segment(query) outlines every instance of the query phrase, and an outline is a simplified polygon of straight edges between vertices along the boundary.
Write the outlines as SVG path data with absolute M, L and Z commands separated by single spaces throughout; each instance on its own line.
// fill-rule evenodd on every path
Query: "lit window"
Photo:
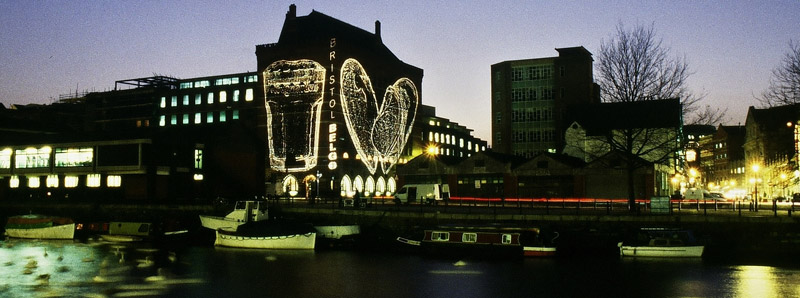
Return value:
M 92 165 L 93 159 L 93 151 L 94 151 L 92 147 L 84 147 L 80 148 L 55 148 L 55 167 L 87 167 Z
M 44 168 L 49 167 L 50 163 L 50 153 L 52 149 L 46 146 L 38 149 L 31 147 L 27 148 L 23 150 L 16 150 L 15 160 L 16 164 L 16 168 Z
M 232 113 L 232 119 L 234 120 L 238 120 L 239 118 L 239 110 L 233 110 Z
M 433 132 L 429 132 L 428 136 L 428 140 L 432 142 L 434 141 L 434 136 Z
M 434 141 L 438 143 L 439 141 L 439 133 L 435 133 L 434 136 Z
M 189 124 L 189 114 L 183 114 L 182 124 Z
M 10 169 L 11 165 L 11 161 L 12 149 L 8 148 L 4 148 L 6 149 L 0 150 L 0 169 Z
M 377 180 L 375 194 L 377 196 L 379 196 L 386 192 L 386 182 L 383 177 L 379 177 Z
M 227 94 L 225 90 L 219 92 L 219 102 L 221 103 L 225 103 L 227 100 Z
M 192 82 L 182 82 L 184 83 L 180 83 L 180 89 L 187 89 L 192 88 Z
M 177 115 L 171 115 L 170 120 L 170 124 L 173 125 L 177 125 Z
M 352 187 L 351 181 L 348 175 L 344 175 L 341 180 L 340 185 L 341 193 L 339 194 L 343 197 L 352 197 L 354 194 Z
M 475 233 L 466 233 L 462 234 L 462 242 L 464 242 L 473 243 L 477 241 L 477 234 Z
M 472 150 L 472 145 L 471 141 L 468 141 L 467 145 L 467 149 L 470 150 Z
M 40 187 L 40 178 L 38 177 L 27 177 L 27 184 L 29 188 L 36 188 Z
M 214 112 L 207 112 L 206 122 L 209 123 L 213 123 L 214 121 Z
M 183 95 L 182 98 L 183 106 L 188 106 L 190 104 L 190 100 L 189 95 Z
M 360 177 L 362 176 L 356 176 L 353 183 L 353 188 L 354 192 L 359 193 L 363 192 L 364 190 L 364 183 L 362 178 Z
M 59 185 L 59 180 L 58 175 L 51 174 L 47 176 L 46 181 L 46 186 L 49 188 L 57 188 Z
M 220 111 L 219 114 L 219 122 L 226 122 L 226 112 L 224 111 Z
M 253 93 L 253 89 L 251 88 L 247 88 L 245 94 L 245 101 L 253 101 L 254 97 Z
M 464 148 L 464 140 L 465 139 L 461 138 L 459 140 L 459 146 L 460 148 Z
M 394 178 L 392 177 L 388 178 L 386 195 L 389 196 L 393 194 L 396 190 L 396 183 Z
M 209 92 L 207 96 L 207 103 L 209 104 L 213 104 L 214 102 L 214 94 L 213 92 Z
M 121 185 L 121 176 L 119 175 L 108 175 L 107 178 L 107 186 L 110 187 L 120 187 Z
M 163 127 L 164 126 L 166 125 L 166 116 L 164 115 L 160 115 L 159 120 L 159 126 Z
M 292 197 L 297 195 L 299 187 L 297 179 L 293 176 L 293 175 L 289 174 L 283 180 L 282 186 L 283 193 L 287 193 Z
M 79 178 L 76 176 L 65 176 L 64 181 L 64 186 L 67 188 L 74 188 L 78 186 L 79 182 Z
M 429 120 L 429 124 L 430 126 L 434 126 L 435 125 L 435 121 L 431 120 Z
M 449 232 L 443 232 L 433 231 L 431 234 L 431 240 L 434 241 L 449 241 Z
M 365 196 L 369 196 L 370 194 L 375 192 L 375 182 L 373 178 L 374 177 L 369 176 L 366 180 L 364 192 Z
M 198 124 L 202 123 L 202 114 L 198 112 L 194 114 L 194 124 Z
M 18 188 L 19 186 L 19 177 L 15 175 L 13 176 L 11 176 L 9 182 L 9 187 L 12 188 Z
M 502 244 L 510 244 L 512 239 L 512 235 L 510 234 L 502 234 Z
M 193 179 L 196 181 L 202 181 L 204 178 L 203 174 L 200 174 L 198 173 L 193 175 Z
M 171 96 L 171 107 L 174 107 L 178 106 L 177 96 Z
M 163 108 L 167 107 L 166 106 L 166 97 L 161 97 L 160 103 L 160 107 Z
M 199 105 L 202 104 L 202 98 L 201 94 L 196 94 L 195 97 L 195 105 Z
M 232 99 L 234 102 L 238 102 L 239 100 L 240 90 L 235 90 L 233 91 L 233 95 Z
M 203 167 L 203 158 L 202 160 L 203 154 L 203 150 L 201 149 L 195 149 L 194 152 L 194 160 L 195 160 L 194 164 L 194 168 L 197 169 L 202 169 Z
M 90 174 L 88 175 L 87 176 L 87 187 L 94 187 L 92 188 L 100 187 L 101 185 L 101 175 L 99 174 Z

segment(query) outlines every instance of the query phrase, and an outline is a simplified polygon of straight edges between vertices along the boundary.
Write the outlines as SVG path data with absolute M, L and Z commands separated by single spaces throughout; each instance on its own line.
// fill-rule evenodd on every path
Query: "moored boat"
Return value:
M 207 215 L 200 215 L 201 225 L 206 228 L 213 230 L 222 229 L 231 230 L 235 230 L 241 225 L 250 222 L 254 222 L 266 220 L 268 219 L 268 213 L 267 202 L 259 201 L 237 201 L 233 211 L 223 217 Z
M 424 231 L 424 235 L 421 241 L 421 247 L 426 251 L 430 253 L 455 254 L 483 255 L 488 256 L 499 256 L 504 255 L 517 256 L 521 255 L 522 246 L 520 240 L 522 230 L 516 228 L 489 226 L 441 226 L 434 229 L 428 229 Z
M 314 227 L 316 234 L 318 244 L 322 247 L 341 247 L 353 245 L 361 233 L 359 225 L 315 225 Z
M 223 229 L 217 229 L 216 234 L 215 245 L 220 246 L 242 248 L 277 249 L 283 249 L 314 250 L 317 236 L 315 230 L 310 225 L 304 224 L 283 222 L 277 223 L 263 221 L 240 225 L 236 231 Z
M 532 228 L 524 232 L 522 236 L 523 245 L 522 254 L 526 257 L 552 257 L 556 255 L 557 249 L 555 245 L 555 241 L 559 236 L 558 232 L 554 232 L 554 237 L 548 241 L 545 241 L 542 237 L 540 229 L 536 228 Z
M 74 239 L 75 223 L 70 218 L 57 217 L 34 214 L 26 215 L 13 216 L 9 218 L 5 227 L 5 236 L 16 238 L 39 239 Z
M 704 250 L 704 245 L 697 245 L 691 231 L 667 229 L 642 229 L 647 236 L 641 245 L 626 245 L 622 242 L 617 243 L 620 250 L 620 255 L 624 257 L 702 257 Z

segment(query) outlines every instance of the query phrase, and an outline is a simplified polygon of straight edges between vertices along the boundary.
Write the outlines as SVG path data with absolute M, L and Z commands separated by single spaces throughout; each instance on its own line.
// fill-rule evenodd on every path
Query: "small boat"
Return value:
M 238 230 L 227 229 L 217 229 L 216 234 L 215 245 L 220 246 L 242 248 L 279 249 L 312 250 L 315 248 L 316 238 L 316 233 L 310 225 L 285 223 L 272 223 L 263 221 L 238 226 Z
M 639 245 L 624 245 L 623 242 L 619 242 L 620 255 L 624 257 L 702 257 L 704 250 L 704 245 L 697 245 L 695 239 L 690 231 L 682 230 L 660 229 L 643 229 L 647 236 L 645 244 Z
M 75 231 L 75 223 L 70 218 L 57 217 L 34 214 L 29 215 L 22 215 L 9 217 L 5 229 L 4 235 L 8 237 L 34 239 L 73 239 Z
M 321 247 L 343 247 L 353 245 L 360 235 L 360 225 L 315 225 L 314 228 L 316 232 L 317 240 Z
M 108 227 L 108 234 L 104 234 L 100 236 L 103 240 L 111 242 L 139 242 L 151 236 L 152 228 L 152 224 L 148 222 L 109 222 Z
M 248 222 L 254 222 L 266 220 L 268 219 L 268 213 L 267 202 L 259 201 L 237 201 L 233 211 L 223 217 L 207 215 L 200 215 L 201 225 L 206 228 L 213 230 L 221 229 L 232 230 L 236 231 L 237 227 Z
M 547 244 L 541 237 L 541 231 L 538 229 L 529 229 L 529 232 L 523 234 L 523 256 L 528 257 L 551 257 L 556 255 L 557 249 L 554 245 L 555 241 L 559 236 L 558 232 L 554 232 L 555 236 Z

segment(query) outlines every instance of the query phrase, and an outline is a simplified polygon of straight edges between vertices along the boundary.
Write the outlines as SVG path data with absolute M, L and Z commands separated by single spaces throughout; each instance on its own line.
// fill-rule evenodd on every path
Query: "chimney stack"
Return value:
M 289 11 L 287 12 L 286 17 L 288 19 L 293 18 L 291 19 L 296 18 L 296 6 L 295 4 L 291 4 L 289 7 Z
M 376 20 L 375 23 L 375 34 L 379 41 L 381 40 L 381 24 L 379 20 Z

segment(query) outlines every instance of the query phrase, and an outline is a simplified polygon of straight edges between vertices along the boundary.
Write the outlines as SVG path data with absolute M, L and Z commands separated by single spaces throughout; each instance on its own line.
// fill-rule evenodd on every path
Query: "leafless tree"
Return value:
M 757 99 L 760 103 L 766 107 L 780 106 L 800 103 L 800 45 L 790 41 L 789 46 L 790 50 L 785 55 L 780 66 L 772 70 L 772 76 L 769 87 Z
M 602 41 L 598 58 L 598 74 L 597 79 L 602 91 L 601 97 L 604 102 L 637 102 L 678 98 L 682 106 L 682 115 L 694 114 L 698 109 L 698 102 L 703 98 L 692 93 L 687 87 L 687 81 L 691 73 L 685 58 L 677 56 L 672 58 L 669 48 L 663 46 L 661 40 L 657 38 L 653 26 L 636 26 L 630 29 L 626 28 L 620 23 L 610 41 Z M 680 145 L 677 141 L 677 132 L 662 128 L 632 127 L 617 130 L 606 137 L 606 141 L 610 149 L 622 152 L 627 158 L 628 197 L 631 210 L 635 211 L 634 172 L 639 165 L 635 161 L 642 158 L 654 163 L 662 163 L 673 160 Z M 705 118 L 712 120 L 723 117 L 713 109 L 707 108 L 700 113 L 706 113 Z M 655 151 L 663 155 L 652 156 Z

